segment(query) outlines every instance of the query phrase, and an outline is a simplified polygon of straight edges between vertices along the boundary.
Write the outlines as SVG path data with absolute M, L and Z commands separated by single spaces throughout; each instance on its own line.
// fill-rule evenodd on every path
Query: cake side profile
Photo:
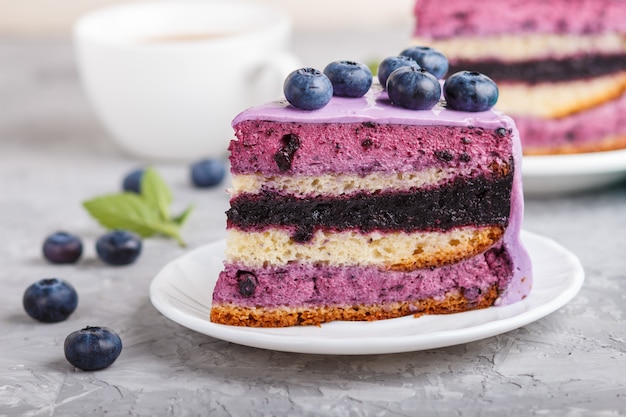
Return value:
M 626 3 L 620 0 L 563 0 L 557 1 L 529 0 L 486 0 L 477 4 L 455 0 L 417 0 L 415 6 L 416 26 L 413 43 L 430 45 L 446 54 L 450 63 L 450 74 L 463 68 L 484 73 L 497 82 L 500 92 L 497 108 L 514 118 L 522 139 L 524 154 L 558 154 L 614 150 L 626 147 L 626 122 L 622 116 L 626 108 Z
M 225 267 L 214 288 L 211 321 L 236 326 L 275 327 L 318 324 L 335 320 L 377 320 L 411 315 L 452 313 L 518 302 L 529 293 L 532 283 L 530 260 L 519 239 L 523 210 L 521 182 L 521 148 L 517 129 L 511 118 L 494 111 L 472 113 L 447 109 L 441 103 L 428 110 L 409 110 L 391 104 L 386 91 L 376 84 L 361 98 L 333 97 L 325 107 L 314 111 L 297 110 L 286 101 L 277 101 L 246 110 L 232 121 L 236 137 L 229 146 L 232 178 L 231 206 L 227 213 L 227 243 Z

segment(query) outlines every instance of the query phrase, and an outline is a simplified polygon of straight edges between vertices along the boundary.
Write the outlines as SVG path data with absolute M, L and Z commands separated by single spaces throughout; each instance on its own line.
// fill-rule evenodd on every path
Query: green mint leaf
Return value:
M 171 221 L 180 227 L 182 227 L 187 220 L 189 216 L 193 210 L 195 206 L 193 204 L 189 206 L 188 206 L 181 214 L 172 218 Z
M 179 226 L 171 222 L 167 223 L 163 223 L 157 226 L 156 230 L 159 233 L 174 239 L 181 247 L 185 247 L 187 243 L 185 243 L 180 235 Z
M 108 229 L 122 229 L 134 232 L 145 238 L 158 234 L 175 239 L 179 245 L 184 247 L 185 243 L 180 236 L 180 228 L 187 219 L 193 208 L 193 204 L 178 216 L 170 218 L 170 205 L 173 201 L 173 196 L 168 186 L 154 169 L 148 167 L 144 172 L 141 182 L 141 194 L 126 192 L 101 196 L 82 202 L 85 209 L 104 227 Z
M 148 237 L 154 235 L 157 231 L 155 226 L 161 222 L 159 212 L 143 198 L 137 194 L 126 192 L 127 193 L 112 194 L 99 197 L 83 202 L 85 209 L 103 226 L 108 229 L 123 229 L 135 232 L 143 237 Z
M 143 175 L 141 181 L 141 196 L 147 200 L 150 204 L 158 210 L 162 221 L 170 221 L 170 212 L 169 207 L 173 201 L 173 196 L 168 186 L 159 174 L 152 167 L 147 167 Z

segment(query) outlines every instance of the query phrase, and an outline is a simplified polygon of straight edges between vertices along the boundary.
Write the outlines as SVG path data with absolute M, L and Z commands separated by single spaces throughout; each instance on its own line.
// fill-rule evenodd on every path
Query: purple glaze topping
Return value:
M 392 105 L 386 93 L 379 84 L 374 84 L 367 94 L 361 98 L 351 98 L 333 97 L 327 106 L 315 111 L 304 111 L 296 109 L 285 100 L 276 101 L 250 108 L 237 115 L 231 123 L 236 130 L 238 124 L 246 120 L 267 120 L 277 122 L 308 123 L 353 123 L 370 122 L 380 124 L 394 124 L 428 126 L 471 126 L 494 130 L 500 127 L 512 128 L 513 123 L 508 117 L 497 111 L 493 110 L 475 113 L 456 111 L 447 109 L 440 103 L 430 110 L 411 110 Z

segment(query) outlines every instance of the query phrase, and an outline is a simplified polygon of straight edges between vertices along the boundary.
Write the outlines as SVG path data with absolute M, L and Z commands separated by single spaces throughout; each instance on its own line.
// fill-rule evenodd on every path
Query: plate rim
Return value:
M 626 175 L 626 149 L 619 149 L 617 150 L 574 154 L 552 155 L 524 155 L 522 161 L 522 176 L 529 178 L 560 176 L 600 175 L 624 172 Z
M 554 312 L 569 302 L 578 294 L 584 282 L 585 274 L 579 259 L 570 251 L 551 239 L 529 231 L 521 230 L 521 240 L 534 240 L 549 249 L 557 252 L 568 261 L 571 271 L 568 286 L 550 301 L 508 317 L 491 320 L 459 329 L 448 329 L 422 334 L 389 337 L 394 343 L 379 344 L 379 340 L 368 337 L 351 337 L 348 344 L 345 338 L 337 339 L 323 339 L 323 348 L 319 348 L 320 337 L 284 335 L 271 333 L 277 329 L 250 328 L 231 326 L 214 323 L 191 315 L 168 303 L 161 294 L 164 282 L 168 282 L 166 273 L 169 269 L 213 245 L 223 244 L 223 240 L 215 241 L 196 248 L 167 263 L 152 280 L 150 286 L 150 299 L 154 307 L 167 318 L 181 325 L 199 333 L 229 342 L 252 347 L 287 352 L 312 354 L 357 355 L 399 353 L 438 348 L 472 342 L 504 333 L 525 326 Z M 334 322 L 321 325 L 321 327 L 331 325 L 356 326 L 365 324 L 370 322 Z M 383 323 L 402 320 L 413 320 L 412 315 L 400 318 L 378 321 Z M 512 308 L 523 305 L 524 301 L 509 306 L 489 308 Z M 457 314 L 467 315 L 479 313 L 484 310 L 476 310 Z M 352 346 L 356 344 L 361 344 L 357 351 Z M 436 316 L 427 316 L 432 320 L 436 320 Z M 367 341 L 371 343 L 368 346 L 361 345 Z M 310 326 L 314 331 L 317 326 Z

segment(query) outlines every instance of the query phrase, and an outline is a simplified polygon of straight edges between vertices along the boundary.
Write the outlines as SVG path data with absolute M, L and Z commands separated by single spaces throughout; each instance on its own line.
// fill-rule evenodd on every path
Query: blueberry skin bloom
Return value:
M 342 97 L 356 98 L 361 97 L 368 91 L 372 84 L 373 78 L 372 74 L 369 68 L 363 64 L 352 61 L 335 61 L 327 65 L 323 72 L 331 81 L 333 88 L 333 93 L 335 96 Z
M 460 71 L 450 76 L 444 83 L 444 97 L 447 103 L 447 107 L 456 110 L 471 112 L 479 112 L 489 110 L 496 104 L 499 94 L 498 88 L 496 84 L 493 80 L 481 73 L 472 71 Z
M 283 90 L 285 97 L 290 104 L 296 108 L 303 110 L 317 110 L 327 105 L 333 95 L 333 87 L 331 82 L 326 75 L 318 70 L 311 68 L 301 68 L 290 73 L 284 81 Z
M 378 67 L 378 73 L 377 75 L 380 83 L 383 88 L 387 88 L 386 87 L 387 80 L 389 76 L 394 70 L 399 68 L 405 66 L 420 68 L 419 64 L 414 60 L 407 56 L 399 55 L 401 56 L 394 56 L 388 57 L 381 61 Z
M 62 321 L 68 318 L 76 309 L 78 302 L 78 296 L 76 291 L 72 285 L 58 278 L 45 278 L 34 283 L 27 288 L 23 296 L 23 307 L 29 316 L 41 322 L 48 323 L 53 323 Z
M 221 183 L 224 178 L 226 170 L 225 164 L 221 160 L 215 159 L 205 159 L 196 162 L 191 165 L 191 181 L 194 186 L 200 188 L 207 188 L 215 186 Z
M 66 232 L 60 231 L 49 235 L 45 240 L 42 249 L 43 255 L 49 262 L 57 264 L 71 264 L 77 262 L 81 256 L 83 251 L 83 245 L 81 240 L 76 236 Z
M 114 331 L 106 327 L 94 327 L 88 326 L 80 330 L 73 332 L 66 337 L 64 344 L 64 351 L 66 359 L 74 366 L 85 371 L 93 371 L 106 368 L 113 364 L 120 354 L 122 349 L 122 341 L 118 334 Z
M 435 106 L 440 99 L 441 95 L 441 88 L 438 80 L 431 74 L 422 68 L 408 67 L 400 67 L 392 72 L 387 81 L 387 89 L 389 98 L 393 104 L 412 110 L 428 110 Z
M 101 260 L 108 264 L 119 266 L 132 264 L 137 259 L 141 252 L 142 246 L 142 242 L 140 238 L 133 233 L 123 230 L 114 230 L 100 237 L 96 243 L 96 251 Z
M 124 177 L 122 185 L 123 190 L 128 192 L 132 192 L 140 194 L 141 190 L 141 180 L 145 171 L 143 167 L 130 172 Z
M 401 52 L 400 55 L 408 56 L 417 62 L 421 67 L 425 69 L 434 76 L 439 79 L 443 78 L 447 72 L 449 67 L 449 63 L 447 57 L 442 53 L 432 48 L 423 46 L 415 46 L 406 49 Z

